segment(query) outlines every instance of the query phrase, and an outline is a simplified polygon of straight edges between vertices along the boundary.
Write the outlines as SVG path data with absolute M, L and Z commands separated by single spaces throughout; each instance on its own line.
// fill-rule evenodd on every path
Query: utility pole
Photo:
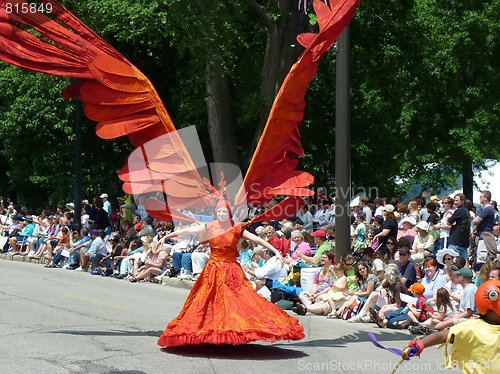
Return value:
M 351 183 L 350 162 L 350 149 L 351 145 L 350 138 L 350 57 L 350 25 L 349 23 L 337 40 L 336 71 L 336 139 L 335 143 L 336 149 L 336 186 L 335 218 L 336 226 L 336 261 L 339 262 L 341 256 L 347 253 L 351 253 L 350 216 Z

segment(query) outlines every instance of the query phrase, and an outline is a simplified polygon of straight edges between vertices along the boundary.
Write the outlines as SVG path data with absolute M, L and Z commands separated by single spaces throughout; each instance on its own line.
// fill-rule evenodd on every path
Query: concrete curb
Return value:
M 153 283 L 188 289 L 192 288 L 194 284 L 194 281 L 182 279 L 172 278 L 167 277 L 169 276 L 164 276 L 161 280 L 153 279 Z M 40 260 L 29 257 L 18 255 L 14 256 L 10 256 L 7 254 L 0 254 L 0 260 L 22 262 L 43 265 L 47 264 L 48 260 L 44 259 L 40 259 Z

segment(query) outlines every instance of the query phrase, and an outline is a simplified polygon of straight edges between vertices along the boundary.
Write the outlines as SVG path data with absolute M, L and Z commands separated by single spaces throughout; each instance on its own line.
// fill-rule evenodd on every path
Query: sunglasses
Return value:
M 393 245 L 396 243 L 392 242 L 388 242 L 385 244 L 389 245 Z
M 346 266 L 353 266 L 353 263 L 345 263 Z
M 451 261 L 454 259 L 452 258 L 444 258 L 444 261 Z

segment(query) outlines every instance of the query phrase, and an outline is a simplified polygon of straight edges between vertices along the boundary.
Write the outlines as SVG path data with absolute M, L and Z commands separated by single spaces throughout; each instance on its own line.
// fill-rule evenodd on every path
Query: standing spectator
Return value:
M 360 196 L 360 201 L 362 208 L 362 210 L 365 214 L 365 223 L 370 224 L 371 224 L 372 212 L 368 205 L 369 200 L 368 197 L 364 196 L 362 196 L 361 198 Z
M 105 193 L 104 193 L 100 195 L 101 200 L 102 198 L 103 205 L 103 209 L 105 210 L 109 217 L 111 216 L 112 210 L 111 204 L 108 199 L 108 195 Z
M 419 210 L 420 219 L 423 221 L 427 221 L 429 214 L 426 207 L 426 202 L 423 198 L 419 198 L 415 201 L 417 201 L 417 205 Z
M 314 215 L 313 222 L 313 226 L 314 230 L 316 230 L 322 227 L 327 225 L 329 221 L 329 213 L 328 206 L 329 208 L 328 201 L 326 200 L 321 200 L 318 205 L 318 208 L 316 214 Z
M 383 216 L 382 209 L 384 205 L 383 204 L 383 200 L 379 197 L 378 197 L 374 199 L 374 203 L 376 208 L 375 207 L 375 211 L 374 216 L 379 216 L 377 215 Z
M 436 253 L 441 249 L 446 249 L 448 244 L 448 240 L 450 233 L 451 226 L 448 222 L 448 218 L 452 216 L 453 212 L 453 199 L 449 196 L 445 196 L 442 200 L 443 207 L 444 211 L 440 224 L 435 225 L 435 229 L 440 229 L 440 238 L 438 243 L 436 243 L 434 251 Z
M 365 248 L 366 244 L 367 235 L 367 231 L 365 223 L 365 216 L 366 216 L 364 211 L 360 210 L 356 214 L 357 225 L 352 235 L 352 242 L 351 246 L 353 253 L 358 252 L 360 253 L 363 248 Z
M 103 203 L 100 197 L 95 197 L 94 202 L 94 204 L 97 209 L 95 221 L 95 225 L 97 230 L 103 230 L 107 233 L 105 234 L 110 234 L 110 222 L 109 217 L 107 213 L 103 208 Z
M 455 195 L 454 202 L 456 209 L 452 215 L 448 219 L 448 224 L 451 225 L 448 248 L 453 250 L 458 253 L 462 258 L 468 259 L 468 253 L 470 229 L 470 219 L 469 210 L 465 207 L 466 198 L 464 194 L 460 193 Z
M 428 224 L 432 224 L 433 225 L 437 224 L 439 218 L 436 212 L 437 205 L 432 201 L 426 205 L 427 211 L 429 214 L 426 221 Z
M 416 224 L 418 224 L 420 222 L 421 218 L 419 213 L 418 206 L 416 201 L 410 201 L 408 204 L 409 213 L 408 215 L 409 217 L 414 219 L 415 223 Z
M 396 218 L 394 214 L 394 207 L 392 204 L 388 204 L 382 208 L 383 215 L 384 217 L 384 221 L 380 227 L 381 231 L 376 236 L 375 234 L 374 240 L 379 239 L 378 245 L 380 246 L 380 249 L 384 256 L 387 251 L 386 244 L 388 237 L 397 237 L 398 229 Z
M 479 254 L 477 252 L 476 261 L 479 262 L 493 261 L 497 259 L 497 247 L 495 238 L 493 231 L 495 216 L 495 212 L 490 202 L 491 200 L 491 192 L 487 190 L 483 190 L 480 196 L 480 202 L 483 207 L 473 220 L 473 223 L 476 227 L 476 238 L 479 238 L 483 240 L 487 250 L 487 258 L 479 259 Z

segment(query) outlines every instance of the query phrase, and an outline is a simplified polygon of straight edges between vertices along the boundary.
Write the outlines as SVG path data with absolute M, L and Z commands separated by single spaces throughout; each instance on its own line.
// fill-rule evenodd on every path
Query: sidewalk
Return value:
M 187 289 L 191 289 L 194 285 L 194 281 L 188 280 L 183 280 L 175 278 L 170 278 L 166 276 L 162 278 L 161 282 L 153 278 L 153 283 L 160 283 L 161 285 L 165 285 L 183 288 Z M 0 254 L 0 260 L 22 262 L 34 264 L 43 265 L 48 264 L 47 260 L 43 259 L 40 260 L 29 257 L 18 255 L 14 256 L 10 256 L 7 254 Z M 64 269 L 59 269 L 62 271 L 67 271 Z

